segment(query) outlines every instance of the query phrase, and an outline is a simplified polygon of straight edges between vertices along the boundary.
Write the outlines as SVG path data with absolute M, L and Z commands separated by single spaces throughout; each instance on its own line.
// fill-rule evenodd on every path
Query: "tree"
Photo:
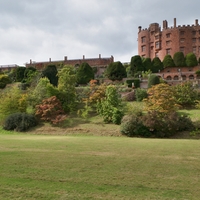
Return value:
M 144 71 L 152 70 L 152 66 L 153 68 L 152 62 L 150 58 L 145 58 L 143 61 L 143 65 L 145 70 Z
M 145 71 L 142 61 L 141 57 L 138 55 L 136 55 L 132 57 L 131 60 L 131 64 L 130 69 L 132 73 L 132 75 L 135 75 L 138 71 L 143 72 L 141 71 Z
M 152 64 L 153 66 L 151 71 L 154 73 L 156 73 L 163 69 L 163 64 L 159 58 L 157 57 L 156 57 L 152 60 Z
M 193 67 L 198 65 L 198 62 L 195 54 L 193 53 L 188 53 L 186 56 L 185 61 L 187 66 L 189 67 Z
M 22 81 L 24 77 L 24 73 L 26 69 L 25 67 L 17 67 L 16 70 L 16 80 L 17 82 L 21 82 Z
M 29 89 L 28 100 L 31 106 L 35 107 L 36 105 L 41 104 L 42 100 L 50 97 L 56 94 L 54 93 L 56 92 L 52 92 L 53 88 L 55 90 L 57 89 L 52 85 L 47 77 L 43 77 L 45 78 L 40 78 L 40 79 L 37 85 L 34 89 L 30 90 Z
M 87 63 L 82 63 L 79 68 L 78 68 L 76 73 L 77 79 L 77 83 L 80 84 L 85 84 L 89 83 L 90 80 L 94 79 L 94 72 L 91 66 Z
M 58 87 L 59 93 L 57 96 L 61 102 L 64 110 L 65 112 L 69 112 L 73 110 L 75 108 L 76 102 L 76 92 L 75 88 L 76 82 L 76 76 L 74 67 L 69 65 L 65 65 L 58 73 Z
M 111 122 L 116 124 L 120 124 L 123 116 L 123 111 L 122 107 L 121 100 L 119 97 L 119 95 L 115 86 L 111 85 L 109 85 L 108 87 L 107 85 L 106 91 L 105 98 L 100 100 L 97 104 L 97 112 L 103 117 L 104 121 L 104 122 L 109 123 Z
M 148 98 L 143 100 L 145 103 L 145 110 L 149 112 L 158 111 L 156 112 L 163 113 L 168 113 L 174 111 L 176 111 L 178 108 L 177 102 L 174 96 L 174 91 L 172 87 L 167 84 L 163 83 L 155 85 L 148 89 L 147 94 L 148 92 Z
M 122 63 L 118 61 L 119 62 L 114 62 L 109 65 L 106 71 L 106 75 L 109 79 L 113 81 L 117 80 L 121 80 L 126 77 L 127 77 L 126 69 L 125 68 L 122 64 Z
M 175 67 L 175 64 L 171 56 L 172 55 L 166 55 L 163 60 L 163 64 L 164 68 L 169 67 Z
M 192 85 L 192 83 L 188 82 L 184 82 L 186 83 L 183 83 L 173 86 L 174 94 L 174 96 L 177 102 L 177 104 L 181 105 L 183 107 L 190 107 L 195 106 L 195 104 L 198 99 L 198 93 Z
M 60 101 L 59 100 L 56 96 L 52 96 L 52 97 L 45 99 L 42 102 L 42 104 L 36 106 L 36 110 L 35 115 L 36 117 L 43 121 L 52 123 L 52 124 L 56 125 L 60 123 L 66 119 L 66 115 L 64 114 L 64 110 L 62 109 L 62 105 Z
M 57 75 L 58 71 L 57 70 L 56 65 L 48 65 L 44 71 L 43 70 L 42 75 L 43 77 L 47 77 L 52 85 L 55 86 L 57 86 L 58 82 L 58 78 Z
M 175 66 L 179 67 L 183 67 L 186 66 L 185 59 L 183 52 L 176 52 L 173 57 L 173 58 L 175 65 Z

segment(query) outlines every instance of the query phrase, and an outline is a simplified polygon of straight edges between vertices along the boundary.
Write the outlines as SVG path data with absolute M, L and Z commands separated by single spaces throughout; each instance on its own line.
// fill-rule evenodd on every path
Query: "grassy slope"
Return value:
M 199 140 L 192 140 L 146 139 L 119 137 L 77 136 L 54 136 L 15 134 L 0 134 L 0 158 L 1 162 L 0 169 L 0 199 L 84 199 L 157 199 L 199 199 L 200 193 L 199 187 L 200 173 L 200 149 Z

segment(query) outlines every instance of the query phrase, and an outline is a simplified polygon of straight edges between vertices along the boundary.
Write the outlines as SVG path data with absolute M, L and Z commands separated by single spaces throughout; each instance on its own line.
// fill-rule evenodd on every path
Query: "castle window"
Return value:
M 151 50 L 153 51 L 154 47 L 155 46 L 151 46 Z
M 161 47 L 160 42 L 159 41 L 155 43 L 156 49 L 160 49 Z
M 169 55 L 170 55 L 171 49 L 166 49 L 166 54 Z
M 155 38 L 156 40 L 159 39 L 159 35 L 156 35 Z
M 196 38 L 192 38 L 192 42 L 195 43 L 196 43 Z
M 146 48 L 146 46 L 142 46 L 142 50 L 141 48 L 142 52 L 145 52 Z
M 144 43 L 146 41 L 146 37 L 145 36 L 141 38 L 141 42 Z
M 183 35 L 186 33 L 184 31 L 180 31 L 180 35 L 184 36 Z
M 184 54 L 184 47 L 180 47 L 180 52 L 183 52 Z
M 186 40 L 183 38 L 181 38 L 180 41 L 182 43 Z
M 166 41 L 166 46 L 169 46 L 171 42 L 172 41 Z
M 158 52 L 156 52 L 155 55 L 155 57 L 158 57 Z
M 170 33 L 168 33 L 167 35 L 166 33 L 166 38 L 170 38 Z
M 195 36 L 196 35 L 196 31 L 192 31 L 192 35 Z
M 196 47 L 193 47 L 193 53 L 196 53 Z
M 151 35 L 154 35 L 155 32 L 153 31 L 151 31 Z

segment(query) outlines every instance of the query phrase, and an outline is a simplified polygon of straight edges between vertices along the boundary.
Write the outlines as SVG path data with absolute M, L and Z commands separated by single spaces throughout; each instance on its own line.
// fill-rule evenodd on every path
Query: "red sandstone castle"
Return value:
M 158 23 L 154 23 L 150 24 L 148 29 L 142 29 L 141 25 L 137 28 L 139 29 L 138 36 L 138 54 L 143 57 L 148 57 L 152 59 L 156 57 L 159 57 L 161 61 L 164 59 L 165 55 L 170 54 L 173 58 L 173 55 L 177 52 L 183 52 L 184 54 L 185 55 L 192 52 L 196 55 L 197 59 L 200 57 L 200 26 L 197 19 L 195 20 L 195 24 L 193 25 L 185 25 L 181 26 L 176 24 L 176 18 L 174 18 L 174 26 L 172 27 L 168 27 L 168 22 L 164 19 L 163 24 L 162 30 Z

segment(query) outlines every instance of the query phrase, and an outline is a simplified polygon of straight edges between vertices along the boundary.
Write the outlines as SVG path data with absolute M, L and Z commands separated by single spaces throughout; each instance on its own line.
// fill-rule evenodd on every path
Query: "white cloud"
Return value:
M 154 0 L 149 1 L 145 0 L 103 0 L 99 1 L 95 0 L 60 0 L 56 1 L 52 0 L 33 0 L 35 1 L 19 0 L 15 1 L 11 0 L 0 0 L 0 10 L 1 14 L 0 27 L 0 65 L 5 64 L 14 63 L 22 65 L 30 59 L 37 61 L 45 61 L 50 57 L 54 60 L 63 59 L 65 55 L 70 59 L 79 59 L 84 55 L 87 57 L 97 57 L 100 53 L 104 58 L 113 55 L 116 61 L 129 62 L 132 56 L 137 54 L 137 39 L 138 25 L 148 29 L 150 23 L 158 22 L 162 27 L 162 21 L 167 19 L 169 26 L 173 26 L 173 18 L 177 17 L 177 24 L 193 24 L 198 17 L 198 0 L 191 2 L 179 0 L 174 1 L 170 0 L 166 1 Z

